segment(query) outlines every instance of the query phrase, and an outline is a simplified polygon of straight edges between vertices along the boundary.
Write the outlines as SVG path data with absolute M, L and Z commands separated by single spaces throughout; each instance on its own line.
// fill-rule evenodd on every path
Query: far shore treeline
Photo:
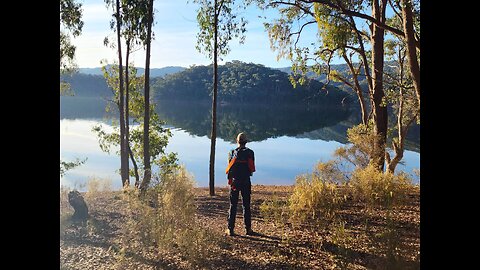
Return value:
M 240 102 L 245 103 L 272 103 L 295 104 L 310 104 L 340 106 L 352 103 L 353 99 L 350 93 L 332 85 L 327 85 L 315 79 L 308 79 L 305 84 L 293 87 L 288 73 L 258 64 L 233 61 L 219 66 L 219 101 L 226 103 Z M 152 95 L 155 100 L 175 99 L 187 101 L 211 101 L 212 71 L 211 66 L 192 66 L 185 69 L 171 69 L 162 76 L 158 76 L 151 79 Z M 91 96 L 108 97 L 112 95 L 102 75 L 79 73 L 71 75 L 63 75 L 62 79 L 70 84 L 76 96 Z
M 219 67 L 219 99 L 221 110 L 227 113 L 235 107 L 242 111 L 244 107 L 249 105 L 262 107 L 252 110 L 265 112 L 261 108 L 275 111 L 278 118 L 285 120 L 285 116 L 289 114 L 290 124 L 297 122 L 301 125 L 302 121 L 319 117 L 317 110 L 325 107 L 336 108 L 336 113 L 327 117 L 323 116 L 318 121 L 332 120 L 348 110 L 351 118 L 357 119 L 341 129 L 344 134 L 337 141 L 346 143 L 346 129 L 358 123 L 360 114 L 357 99 L 352 95 L 352 91 L 344 90 L 340 83 L 332 81 L 325 86 L 325 78 L 310 75 L 307 83 L 293 87 L 289 79 L 288 68 L 270 68 L 262 65 L 237 61 L 233 61 Z M 191 66 L 190 68 L 174 67 L 168 67 L 156 69 L 152 73 L 157 75 L 151 79 L 152 97 L 156 103 L 162 103 L 159 113 L 168 120 L 190 130 L 189 125 L 181 124 L 191 122 L 191 113 L 182 120 L 180 116 L 194 108 L 201 109 L 200 115 L 209 118 L 211 108 L 212 70 L 211 66 Z M 71 75 L 62 75 L 62 80 L 70 83 L 76 97 L 101 98 L 105 100 L 112 99 L 112 92 L 108 87 L 104 77 L 100 74 L 101 68 L 93 69 L 80 69 L 78 73 Z M 79 100 L 75 103 L 68 102 L 71 106 L 83 108 L 64 108 L 64 115 L 71 115 L 70 111 L 89 115 L 97 110 L 98 102 Z M 408 132 L 405 143 L 408 150 L 419 151 L 419 125 L 413 124 Z M 340 72 L 346 71 L 344 65 L 331 65 Z M 103 101 L 99 108 L 102 112 L 97 114 L 102 116 L 105 105 Z M 203 127 L 202 131 L 195 134 L 207 135 L 208 131 Z M 171 106 L 181 108 L 190 108 L 183 111 L 179 109 L 173 109 Z M 366 83 L 362 77 L 360 84 L 366 87 Z M 250 121 L 254 121 L 249 115 L 243 115 Z M 302 117 L 293 112 L 302 111 Z M 143 74 L 141 67 L 138 71 L 139 76 Z M 261 136 L 257 139 L 265 139 Z M 290 106 L 294 108 L 285 109 Z

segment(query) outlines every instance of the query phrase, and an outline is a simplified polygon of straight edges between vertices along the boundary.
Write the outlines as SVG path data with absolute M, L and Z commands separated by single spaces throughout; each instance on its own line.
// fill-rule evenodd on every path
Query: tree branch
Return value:
M 378 20 L 371 16 L 356 11 L 350 10 L 346 8 L 339 4 L 334 3 L 329 0 L 299 0 L 299 2 L 310 3 L 316 3 L 323 4 L 331 8 L 339 11 L 343 14 L 367 20 L 373 23 L 379 27 L 384 29 L 400 37 L 404 38 L 406 37 L 405 33 L 401 30 L 388 25 Z M 420 43 L 418 39 L 418 42 L 415 42 L 415 46 L 420 50 Z M 279 1 L 279 3 L 287 4 L 297 6 L 295 3 L 287 3 Z
M 301 6 L 300 5 L 299 3 L 295 2 L 295 3 L 280 1 L 274 1 L 267 4 L 267 8 L 269 6 L 281 5 L 279 4 L 290 6 L 296 7 L 300 9 L 306 13 L 312 16 L 312 17 L 316 17 L 314 16 L 316 15 L 309 10 Z M 309 1 L 305 1 L 303 2 L 307 2 Z
M 292 33 L 289 34 L 288 37 L 289 38 L 294 35 L 298 35 L 294 44 L 294 48 L 296 48 L 298 42 L 302 31 L 303 31 L 303 28 L 308 25 L 314 23 L 316 23 L 316 21 L 310 21 L 305 23 L 300 27 L 299 31 Z
M 215 9 L 215 16 L 218 18 L 223 7 L 225 0 L 220 0 L 222 1 L 218 4 L 217 9 L 216 11 Z
M 388 0 L 389 3 L 392 8 L 393 12 L 396 14 L 400 21 L 403 26 L 403 19 L 401 15 L 401 13 L 400 15 L 396 9 L 395 10 L 395 5 L 393 4 L 391 0 Z

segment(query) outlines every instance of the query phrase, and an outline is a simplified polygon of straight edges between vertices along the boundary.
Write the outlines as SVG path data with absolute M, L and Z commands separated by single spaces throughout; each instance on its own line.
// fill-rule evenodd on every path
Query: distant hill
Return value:
M 150 77 L 159 77 L 178 72 L 185 70 L 185 68 L 184 67 L 176 66 L 166 66 L 168 67 L 158 68 L 151 68 L 150 71 Z M 91 75 L 103 75 L 101 68 L 102 67 L 97 67 L 95 68 L 79 68 L 79 73 Z M 139 76 L 144 74 L 144 68 L 141 68 L 137 67 L 138 72 Z
M 341 105 L 342 101 L 348 101 L 350 94 L 333 86 L 328 86 L 324 89 L 324 84 L 316 80 L 308 79 L 304 85 L 297 85 L 295 89 L 290 82 L 288 74 L 279 70 L 266 67 L 262 65 L 237 61 L 233 61 L 219 66 L 219 90 L 218 95 L 219 101 L 234 103 L 234 102 L 265 103 L 275 102 L 290 103 L 316 103 Z M 210 66 L 193 66 L 183 71 L 157 78 L 153 86 L 154 96 L 159 99 L 204 100 L 211 100 L 212 82 L 213 73 L 211 64 Z
M 70 84 L 75 96 L 86 97 L 112 97 L 112 92 L 108 87 L 105 81 L 101 67 L 94 68 L 79 68 L 79 72 L 72 75 L 60 75 L 61 80 L 66 82 Z M 186 68 L 175 66 L 170 66 L 168 67 L 160 68 L 156 68 L 150 69 L 151 81 L 155 78 L 160 77 L 182 71 Z M 144 74 L 144 68 L 137 68 L 139 76 Z
M 277 68 L 271 68 L 256 64 L 234 61 L 219 66 L 220 77 L 219 86 L 219 101 L 232 102 L 239 100 L 244 101 L 264 102 L 283 101 L 288 103 L 295 102 L 317 102 L 329 100 L 329 102 L 338 104 L 347 96 L 352 96 L 353 92 L 349 89 L 344 89 L 343 84 L 331 83 L 327 86 L 328 91 L 320 90 L 324 87 L 325 77 L 309 74 L 309 79 L 306 85 L 293 88 L 288 77 L 291 67 Z M 161 98 L 192 100 L 211 100 L 212 78 L 212 65 L 207 66 L 193 66 L 189 68 L 174 66 L 151 69 L 153 93 L 154 97 Z M 92 97 L 94 96 L 109 97 L 113 94 L 107 86 L 100 67 L 95 68 L 80 68 L 78 74 L 61 76 L 62 80 L 70 83 L 76 96 Z M 345 70 L 346 65 L 331 65 L 341 72 Z M 139 74 L 143 74 L 144 68 L 139 68 Z M 351 102 L 356 103 L 355 98 Z
M 108 87 L 103 75 L 97 75 L 78 73 L 71 75 L 66 75 L 60 76 L 60 79 L 70 84 L 72 91 L 73 89 L 74 96 L 83 97 L 109 97 L 113 96 L 112 92 Z

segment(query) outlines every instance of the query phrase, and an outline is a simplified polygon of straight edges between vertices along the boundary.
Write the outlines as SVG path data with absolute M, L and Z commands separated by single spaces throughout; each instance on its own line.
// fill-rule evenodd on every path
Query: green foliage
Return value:
M 296 103 L 306 104 L 305 103 L 337 105 L 341 104 L 342 99 L 348 97 L 348 94 L 335 87 L 330 86 L 326 88 L 329 91 L 322 91 L 325 85 L 315 80 L 306 79 L 303 85 L 293 89 L 289 79 L 288 74 L 275 69 L 268 68 L 262 65 L 237 61 L 233 61 L 217 68 L 220 75 L 218 94 L 219 100 L 229 102 L 267 103 L 274 102 L 291 104 Z M 212 71 L 211 66 L 194 66 L 181 72 L 168 75 L 162 78 L 158 78 L 154 85 L 154 95 L 156 99 L 207 100 L 211 100 L 212 90 Z
M 60 70 L 61 74 L 70 74 L 76 71 L 75 55 L 76 47 L 71 43 L 70 34 L 76 37 L 80 35 L 83 27 L 82 14 L 82 3 L 76 3 L 75 0 L 61 0 L 60 3 Z M 72 94 L 67 83 L 60 81 L 60 95 L 68 95 Z
M 352 127 L 347 130 L 347 135 L 348 141 L 352 144 L 342 147 L 340 147 L 335 151 L 334 156 L 342 160 L 345 160 L 352 164 L 354 167 L 364 168 L 370 163 L 370 159 L 373 154 L 374 149 L 373 147 L 375 140 L 376 135 L 374 134 L 373 127 L 373 123 L 369 121 L 368 125 L 360 124 Z
M 129 143 L 134 157 L 140 169 L 143 169 L 143 165 L 144 117 L 144 103 L 143 88 L 144 76 L 136 77 L 137 71 L 134 67 L 129 69 L 129 116 L 133 124 L 130 125 Z M 160 119 L 158 115 L 155 111 L 155 104 L 150 103 L 150 121 L 149 130 L 150 150 L 151 163 L 156 164 L 158 168 L 167 170 L 177 162 L 176 153 L 167 154 L 165 151 L 169 139 L 172 135 L 170 130 L 164 127 L 166 123 Z M 119 156 L 120 136 L 119 127 L 117 123 L 113 127 L 113 132 L 107 132 L 102 125 L 96 125 L 91 129 L 96 134 L 99 141 L 100 148 L 106 153 L 110 153 L 112 147 L 116 148 Z M 107 110 L 118 109 L 119 99 L 118 65 L 105 65 L 103 69 L 107 84 L 112 91 L 113 97 L 113 102 L 108 105 Z M 129 175 L 134 175 L 134 167 Z
M 62 81 L 60 83 L 60 94 L 64 96 L 73 96 L 74 94 L 74 93 L 71 88 L 71 85 L 69 83 Z
M 61 83 L 64 83 L 67 91 L 64 95 L 68 94 L 70 91 L 73 95 L 73 89 L 75 92 L 75 97 L 100 97 L 111 98 L 112 94 L 103 76 L 78 73 L 73 74 L 65 74 L 60 76 Z M 68 91 L 70 87 L 72 90 Z
M 228 0 L 219 1 L 216 11 L 213 1 L 205 0 L 193 0 L 193 3 L 199 4 L 199 7 L 197 11 L 197 21 L 199 28 L 199 32 L 197 35 L 197 43 L 196 48 L 199 52 L 207 55 L 211 59 L 213 59 L 214 45 L 214 34 L 215 16 L 219 19 L 217 25 L 218 29 L 218 40 L 217 47 L 220 60 L 222 59 L 221 56 L 229 54 L 230 49 L 227 43 L 234 38 L 239 39 L 239 43 L 243 45 L 245 38 L 246 26 L 247 22 L 243 17 L 239 17 L 240 10 L 246 8 L 246 5 L 242 1 Z
M 338 79 L 338 74 L 330 74 L 331 71 L 329 67 L 331 60 L 335 57 L 342 57 L 348 52 L 349 55 L 358 55 L 358 43 L 366 38 L 363 36 L 360 41 L 355 29 L 353 20 L 337 9 L 325 4 L 313 3 L 306 1 L 285 2 L 269 1 L 269 3 L 263 7 L 277 9 L 280 14 L 279 18 L 274 19 L 270 22 L 264 24 L 268 34 L 272 50 L 276 51 L 277 55 L 277 59 L 284 58 L 292 61 L 292 71 L 291 80 L 294 87 L 298 84 L 303 85 L 306 74 L 313 73 L 319 76 L 324 75 Z M 310 43 L 306 44 L 303 40 L 302 35 L 309 26 L 316 24 L 318 33 L 318 43 Z M 352 9 L 358 12 L 362 10 L 366 1 L 348 1 L 341 4 L 342 8 Z M 343 76 L 347 78 L 352 75 L 349 69 Z M 357 30 L 361 32 L 365 31 L 361 29 Z
M 81 19 L 83 10 L 82 9 L 82 4 L 78 3 L 74 0 L 60 0 L 60 18 L 61 26 L 70 31 L 75 37 L 80 35 L 84 24 Z
M 319 36 L 322 42 L 323 46 L 332 49 L 339 48 L 339 54 L 342 54 L 346 47 L 353 45 L 356 41 L 355 32 L 351 30 L 351 25 L 348 20 L 341 17 L 341 12 L 340 12 L 325 5 L 317 3 L 314 3 L 314 13 L 318 28 Z
M 67 171 L 68 171 L 83 164 L 87 161 L 87 158 L 81 160 L 78 158 L 77 158 L 73 161 L 69 162 L 61 160 L 60 161 L 60 177 L 63 177 Z

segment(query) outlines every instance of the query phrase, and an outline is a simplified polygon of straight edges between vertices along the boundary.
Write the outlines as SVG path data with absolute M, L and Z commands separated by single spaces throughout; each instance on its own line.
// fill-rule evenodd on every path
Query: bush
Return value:
M 327 220 L 332 220 L 335 216 L 336 211 L 340 206 L 343 201 L 343 197 L 339 193 L 337 184 L 326 181 L 321 177 L 322 173 L 316 170 L 312 174 L 308 174 L 297 176 L 293 192 L 289 199 L 289 207 L 293 218 L 298 218 L 302 221 L 310 218 L 315 219 L 317 218 Z
M 396 175 L 379 171 L 372 165 L 370 165 L 363 169 L 357 169 L 353 172 L 352 179 L 349 184 L 352 188 L 353 197 L 366 203 L 368 207 L 381 206 L 388 208 L 402 203 L 407 196 L 409 190 L 412 186 L 412 181 L 407 175 L 403 173 Z
M 156 185 L 148 190 L 144 197 L 139 197 L 139 190 L 134 188 L 126 188 L 124 194 L 124 198 L 128 203 L 128 224 L 125 228 L 129 231 L 124 234 L 130 239 L 125 239 L 125 245 L 130 245 L 135 242 L 140 242 L 142 246 L 153 246 L 160 252 L 170 252 L 184 256 L 187 260 L 193 263 L 199 263 L 204 259 L 208 257 L 211 250 L 209 246 L 215 242 L 208 230 L 204 229 L 200 226 L 195 218 L 196 206 L 194 200 L 194 180 L 182 166 L 177 168 L 172 169 L 170 173 L 162 175 L 162 181 L 157 183 Z

